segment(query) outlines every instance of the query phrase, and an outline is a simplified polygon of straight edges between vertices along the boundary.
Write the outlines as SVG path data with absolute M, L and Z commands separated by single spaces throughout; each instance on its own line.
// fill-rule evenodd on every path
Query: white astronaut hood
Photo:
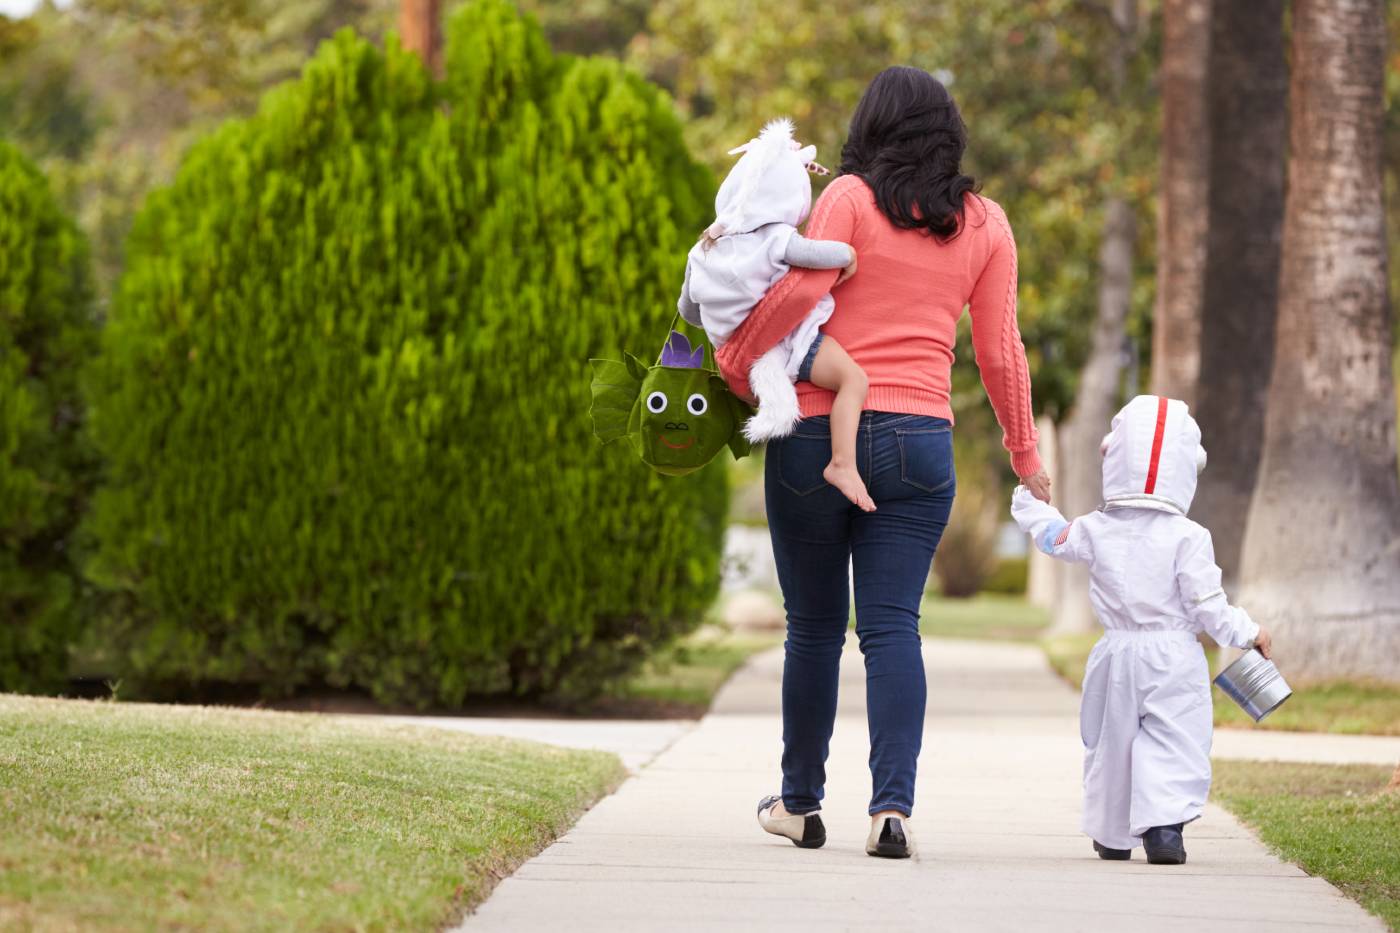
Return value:
M 1206 453 L 1200 443 L 1201 433 L 1185 402 L 1144 394 L 1133 399 L 1114 416 L 1110 433 L 1102 440 L 1104 508 L 1145 508 L 1187 514 L 1196 491 L 1198 472 L 1205 467 Z
M 714 237 L 751 232 L 774 222 L 797 228 L 807 217 L 811 204 L 811 185 L 807 171 L 815 156 L 815 146 L 802 147 L 794 138 L 794 126 L 789 119 L 777 119 L 766 124 L 758 137 L 729 153 L 744 153 L 723 182 L 716 197 L 716 219 L 707 232 Z

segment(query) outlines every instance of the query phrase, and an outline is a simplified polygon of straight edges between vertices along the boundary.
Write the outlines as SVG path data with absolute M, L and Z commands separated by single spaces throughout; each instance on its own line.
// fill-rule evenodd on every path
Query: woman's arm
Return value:
M 969 303 L 975 357 L 985 389 L 1004 434 L 1003 443 L 1009 453 L 1013 469 L 1020 478 L 1036 478 L 1043 468 L 1036 447 L 1038 438 L 1033 419 L 1028 365 L 1016 318 L 1017 259 L 1015 241 L 1001 207 L 984 199 L 993 240 L 988 261 L 972 292 Z
M 837 269 L 804 269 L 794 267 L 770 289 L 744 322 L 716 354 L 716 361 L 722 375 L 732 390 L 743 398 L 752 398 L 747 376 L 754 362 L 798 326 L 820 299 L 831 290 L 837 278 Z M 829 186 L 818 200 L 807 229 L 808 239 L 828 239 L 850 243 L 854 232 L 856 210 L 852 198 L 851 184 L 838 179 Z

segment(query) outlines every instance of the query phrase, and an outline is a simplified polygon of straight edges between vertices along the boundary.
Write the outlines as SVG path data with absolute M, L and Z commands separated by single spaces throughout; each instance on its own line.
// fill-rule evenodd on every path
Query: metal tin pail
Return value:
M 1255 648 L 1251 648 L 1221 672 L 1214 680 L 1215 684 L 1257 722 L 1261 721 L 1292 695 L 1292 691 L 1273 662 L 1267 659 Z

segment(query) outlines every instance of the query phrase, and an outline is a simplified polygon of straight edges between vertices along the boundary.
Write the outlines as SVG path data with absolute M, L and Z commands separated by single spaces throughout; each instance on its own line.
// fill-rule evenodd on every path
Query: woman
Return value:
M 868 854 L 907 858 L 913 844 L 908 830 L 927 691 L 917 622 L 928 569 L 950 513 L 955 488 L 949 395 L 957 321 L 969 306 L 976 358 L 1016 473 L 1038 498 L 1048 501 L 1050 482 L 1037 456 L 1027 363 L 1015 318 L 1016 254 L 1012 233 L 1000 206 L 976 194 L 974 180 L 960 172 L 966 129 L 947 88 L 921 69 L 893 66 L 875 77 L 853 114 L 838 176 L 816 204 L 806 236 L 851 243 L 859 257 L 859 273 L 834 290 L 837 271 L 793 269 L 781 279 L 717 355 L 722 374 L 743 395 L 750 365 L 795 327 L 822 295 L 833 290 L 837 310 L 823 330 L 840 343 L 867 372 L 869 388 L 858 439 L 858 465 L 877 510 L 863 513 L 822 479 L 829 458 L 832 392 L 801 382 L 797 388 L 804 418 L 793 435 L 768 446 L 765 483 L 769 524 L 788 620 L 782 699 L 783 715 L 782 794 L 761 801 L 758 818 L 765 829 L 812 849 L 826 840 L 819 812 L 825 781 L 824 765 L 836 710 L 838 667 L 849 616 L 848 563 L 853 568 L 858 640 L 865 658 L 873 788 Z

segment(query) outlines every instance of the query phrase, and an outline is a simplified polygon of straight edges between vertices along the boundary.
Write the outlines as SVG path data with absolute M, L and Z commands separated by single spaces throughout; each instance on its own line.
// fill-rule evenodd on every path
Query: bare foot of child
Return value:
M 823 477 L 830 484 L 835 487 L 853 503 L 866 512 L 873 512 L 876 508 L 856 468 L 852 466 L 845 466 L 832 462 L 823 470 Z

